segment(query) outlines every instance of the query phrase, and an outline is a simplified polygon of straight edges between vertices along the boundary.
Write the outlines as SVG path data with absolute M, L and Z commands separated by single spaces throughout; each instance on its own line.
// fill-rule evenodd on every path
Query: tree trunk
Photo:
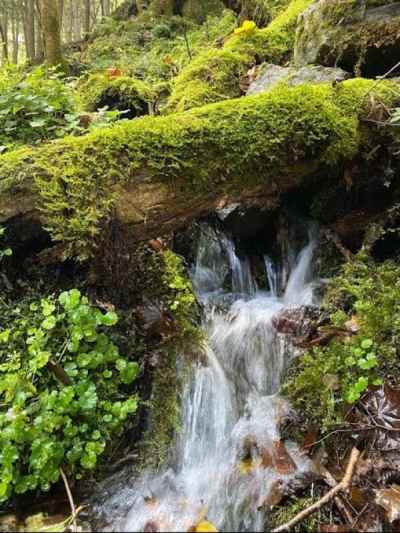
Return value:
M 89 34 L 91 26 L 91 0 L 85 0 L 84 5 L 84 34 L 87 35 Z
M 45 59 L 47 64 L 53 66 L 61 65 L 63 61 L 61 49 L 60 21 L 58 7 L 58 3 L 54 0 L 41 0 L 41 20 L 43 36 Z
M 12 51 L 12 61 L 14 64 L 18 64 L 19 52 L 19 48 L 20 26 L 20 22 L 18 10 L 14 8 L 12 14 L 12 42 L 13 46 Z
M 30 62 L 34 61 L 36 53 L 35 38 L 35 11 L 34 0 L 26 0 L 24 7 L 23 20 L 24 26 L 24 30 L 26 53 L 27 57 Z
M 8 35 L 8 16 L 6 11 L 3 16 L 2 20 L 0 20 L 0 33 L 1 41 L 2 63 L 5 64 L 9 61 Z

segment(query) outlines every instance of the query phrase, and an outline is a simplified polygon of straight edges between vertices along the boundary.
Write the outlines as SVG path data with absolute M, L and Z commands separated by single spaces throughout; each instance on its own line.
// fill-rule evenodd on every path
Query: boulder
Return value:
M 253 95 L 262 93 L 271 90 L 278 84 L 283 83 L 290 86 L 294 86 L 306 83 L 318 84 L 330 82 L 335 83 L 343 81 L 351 77 L 349 73 L 340 68 L 328 67 L 317 65 L 309 65 L 300 67 L 292 66 L 284 67 L 268 63 L 264 63 L 259 67 L 259 71 L 255 80 L 251 82 L 246 95 Z
M 312 5 L 299 16 L 297 29 L 294 55 L 295 63 L 299 65 L 311 64 L 319 64 L 325 66 L 338 66 L 348 71 L 363 75 L 365 77 L 373 77 L 385 74 L 400 61 L 400 2 L 392 3 L 385 0 L 365 0 L 361 2 L 342 0 L 320 0 Z

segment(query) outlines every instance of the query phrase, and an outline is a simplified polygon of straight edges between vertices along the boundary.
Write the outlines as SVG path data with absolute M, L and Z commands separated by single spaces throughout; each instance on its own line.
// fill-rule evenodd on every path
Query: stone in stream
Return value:
M 339 66 L 348 71 L 368 77 L 380 76 L 386 73 L 400 61 L 400 2 L 395 3 L 385 0 L 364 0 L 359 2 L 343 0 L 322 0 L 314 3 L 299 16 L 297 29 L 294 56 L 297 65 L 316 64 L 327 66 Z
M 351 77 L 349 73 L 340 68 L 326 67 L 318 65 L 311 65 L 299 67 L 293 66 L 284 67 L 268 63 L 264 63 L 259 67 L 257 76 L 255 80 L 251 82 L 247 91 L 247 95 L 256 95 L 273 89 L 279 84 L 283 83 L 290 86 L 294 86 L 306 83 L 316 84 L 330 82 L 335 83 L 343 81 Z

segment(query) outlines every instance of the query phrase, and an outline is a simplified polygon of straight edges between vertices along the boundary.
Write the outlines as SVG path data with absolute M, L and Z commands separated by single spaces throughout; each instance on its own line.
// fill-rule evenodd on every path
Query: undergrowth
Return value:
M 383 379 L 397 381 L 399 369 L 398 360 L 398 349 L 400 338 L 400 267 L 398 263 L 387 261 L 378 265 L 365 252 L 360 252 L 355 259 L 344 266 L 342 272 L 331 281 L 324 304 L 331 312 L 331 318 L 333 325 L 343 329 L 349 320 L 356 332 L 353 336 L 337 337 L 326 346 L 316 348 L 299 357 L 292 367 L 284 386 L 284 392 L 306 420 L 319 424 L 325 430 L 343 422 L 348 408 L 360 398 L 368 387 L 381 384 Z

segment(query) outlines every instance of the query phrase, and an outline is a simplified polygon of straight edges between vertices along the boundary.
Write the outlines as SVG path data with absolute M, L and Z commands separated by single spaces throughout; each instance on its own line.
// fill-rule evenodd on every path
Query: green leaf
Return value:
M 47 330 L 51 330 L 54 329 L 57 324 L 57 321 L 55 317 L 53 316 L 48 316 L 41 324 L 43 328 Z
M 364 339 L 361 344 L 361 347 L 365 350 L 369 349 L 373 344 L 373 341 L 370 339 Z
M 102 318 L 102 324 L 106 326 L 114 326 L 118 321 L 118 317 L 116 313 L 111 311 L 110 311 L 103 315 Z

